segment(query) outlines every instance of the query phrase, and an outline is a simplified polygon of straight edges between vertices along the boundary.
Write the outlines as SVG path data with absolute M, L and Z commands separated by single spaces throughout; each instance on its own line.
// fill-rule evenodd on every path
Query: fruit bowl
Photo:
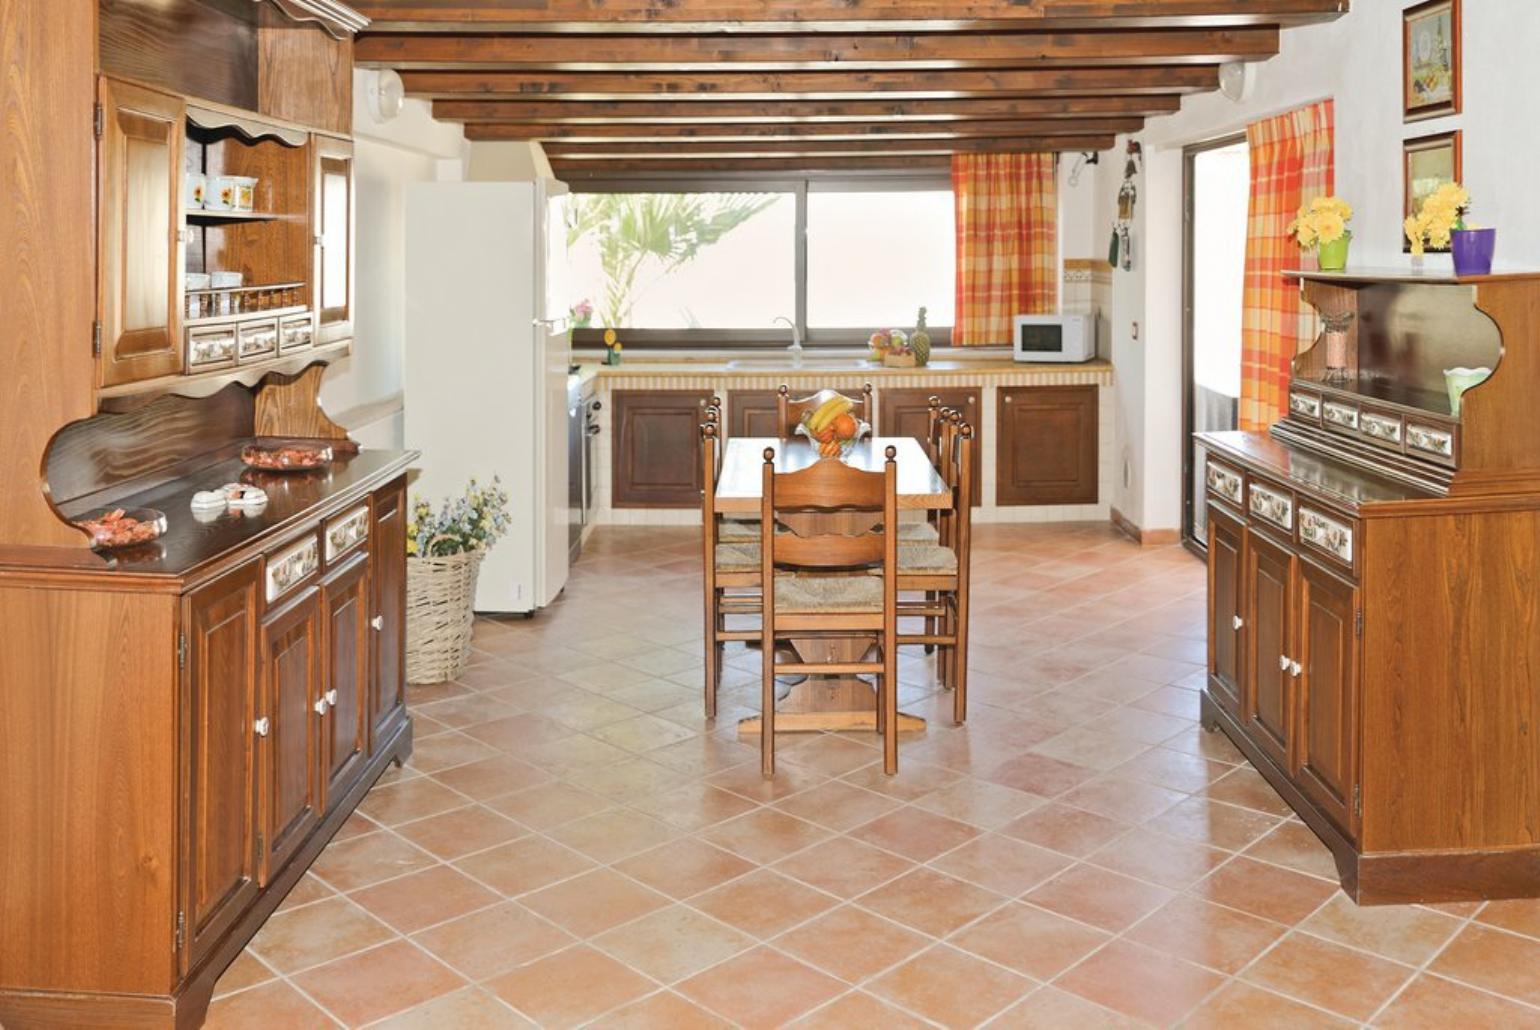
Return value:
M 165 514 L 156 508 L 97 508 L 72 519 L 74 525 L 87 531 L 91 539 L 91 546 L 96 549 L 113 549 L 130 547 L 156 540 L 166 532 L 168 524 Z
M 836 394 L 806 412 L 795 430 L 809 439 L 822 458 L 842 458 L 848 456 L 856 441 L 870 433 L 870 426 L 853 414 L 854 402 L 844 396 Z
M 267 472 L 292 472 L 311 471 L 329 466 L 333 457 L 332 448 L 326 444 L 309 440 L 270 437 L 258 439 L 244 446 L 241 451 L 241 460 L 249 468 Z

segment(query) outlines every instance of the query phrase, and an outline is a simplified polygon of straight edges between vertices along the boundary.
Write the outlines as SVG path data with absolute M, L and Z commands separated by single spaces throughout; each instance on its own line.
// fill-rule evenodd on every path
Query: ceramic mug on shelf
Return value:
M 254 211 L 254 200 L 257 178 L 246 176 L 230 176 L 230 180 L 234 185 L 233 209 L 238 212 L 244 212 L 248 213 Z
M 236 195 L 235 176 L 216 176 L 208 178 L 204 198 L 203 206 L 206 210 L 227 212 L 234 210 Z
M 184 177 L 185 207 L 190 210 L 202 209 L 205 204 L 208 183 L 205 175 L 200 172 L 187 172 Z

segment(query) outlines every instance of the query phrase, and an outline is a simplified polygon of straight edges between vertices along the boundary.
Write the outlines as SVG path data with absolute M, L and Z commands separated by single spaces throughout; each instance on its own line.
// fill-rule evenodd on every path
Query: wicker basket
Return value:
M 451 680 L 460 673 L 469 654 L 473 627 L 473 606 L 479 569 L 485 551 L 478 550 L 440 557 L 426 556 L 410 557 L 407 561 L 407 682 L 412 683 L 436 683 Z M 430 552 L 435 541 L 431 541 L 426 549 Z

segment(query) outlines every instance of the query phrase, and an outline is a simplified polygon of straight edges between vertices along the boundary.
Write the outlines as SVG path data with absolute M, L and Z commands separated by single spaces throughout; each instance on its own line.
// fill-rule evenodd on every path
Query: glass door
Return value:
M 1207 533 L 1203 473 L 1206 450 L 1191 437 L 1194 433 L 1235 430 L 1241 377 L 1241 340 L 1244 268 L 1249 196 L 1249 150 L 1243 134 L 1189 147 L 1184 151 L 1185 241 L 1184 440 L 1184 540 L 1197 550 L 1207 549 Z

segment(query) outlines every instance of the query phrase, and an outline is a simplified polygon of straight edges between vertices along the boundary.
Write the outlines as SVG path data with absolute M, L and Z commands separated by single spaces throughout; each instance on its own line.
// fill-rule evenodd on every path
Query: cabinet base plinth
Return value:
M 1498 849 L 1438 850 L 1364 853 L 1309 801 L 1278 765 L 1252 742 L 1233 715 L 1205 689 L 1201 699 L 1201 718 L 1204 728 L 1223 732 L 1332 852 L 1343 891 L 1359 905 L 1376 905 L 1457 902 L 1540 897 L 1540 844 Z
M 11 1030 L 93 1027 L 107 1030 L 192 1030 L 203 1025 L 216 982 L 286 897 L 390 764 L 403 764 L 413 752 L 413 726 L 409 717 L 397 723 L 397 731 L 387 744 L 378 748 L 361 774 L 247 912 L 172 993 L 165 995 L 131 995 L 91 992 L 40 991 L 0 987 L 0 1027 Z

